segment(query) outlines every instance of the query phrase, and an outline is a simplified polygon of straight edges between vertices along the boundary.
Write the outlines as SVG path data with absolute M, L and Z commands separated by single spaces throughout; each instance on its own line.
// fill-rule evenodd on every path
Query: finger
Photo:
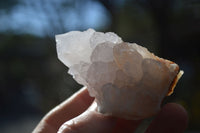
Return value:
M 121 132 L 131 133 L 136 129 L 140 122 L 141 121 L 132 121 L 119 119 L 112 117 L 103 115 L 94 110 L 97 106 L 96 103 L 94 103 L 91 108 L 79 116 L 69 121 L 68 121 L 61 126 L 58 133 L 123 133 Z
M 90 97 L 88 92 L 85 86 L 81 90 L 76 93 L 71 97 L 56 107 L 47 114 L 42 120 L 36 128 L 37 129 L 41 129 L 46 130 L 50 128 L 53 130 L 53 128 L 56 132 L 60 126 L 65 122 L 79 115 L 83 112 L 90 106 L 94 99 L 95 98 Z M 44 132 L 46 131 L 42 131 Z
M 133 133 L 138 127 L 142 121 L 143 120 L 136 120 L 138 121 L 134 120 L 130 120 L 120 119 L 118 118 L 116 123 L 114 127 L 113 128 L 112 133 Z
M 188 120 L 188 116 L 186 111 L 181 105 L 173 103 L 169 103 L 164 106 L 156 117 L 150 125 L 148 129 L 147 129 L 145 133 L 179 133 L 183 133 L 186 128 L 187 128 Z

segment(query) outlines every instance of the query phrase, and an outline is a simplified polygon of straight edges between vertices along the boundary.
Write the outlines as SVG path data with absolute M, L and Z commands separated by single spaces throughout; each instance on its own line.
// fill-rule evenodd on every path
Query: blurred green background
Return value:
M 200 132 L 200 49 L 200 0 L 103 0 L 5 0 L 0 0 L 0 133 L 24 133 L 31 132 L 44 114 L 78 90 L 81 86 L 77 84 L 67 72 L 68 68 L 63 65 L 57 58 L 56 47 L 54 38 L 55 34 L 59 34 L 73 30 L 85 30 L 89 28 L 93 28 L 99 31 L 113 31 L 123 38 L 124 41 L 135 42 L 146 47 L 152 52 L 159 56 L 176 62 L 185 73 L 176 87 L 172 96 L 168 97 L 166 101 L 180 103 L 187 109 L 189 116 L 189 126 L 186 133 L 196 133 Z

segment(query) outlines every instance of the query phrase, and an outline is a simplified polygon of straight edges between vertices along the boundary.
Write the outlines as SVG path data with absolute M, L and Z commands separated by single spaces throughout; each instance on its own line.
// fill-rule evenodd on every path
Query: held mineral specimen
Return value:
M 165 96 L 167 96 L 171 94 L 178 80 L 184 72 L 179 70 L 179 66 L 173 62 L 158 57 L 151 53 L 145 48 L 134 43 L 123 42 L 122 39 L 112 32 L 105 33 L 97 32 L 91 28 L 83 32 L 78 31 L 74 31 L 59 35 L 56 35 L 57 49 L 58 57 L 65 65 L 69 67 L 69 72 L 78 83 L 87 87 L 91 96 L 95 97 L 98 107 L 98 111 L 106 115 L 110 115 L 127 119 L 137 120 L 149 117 L 156 114 L 160 109 L 161 103 Z

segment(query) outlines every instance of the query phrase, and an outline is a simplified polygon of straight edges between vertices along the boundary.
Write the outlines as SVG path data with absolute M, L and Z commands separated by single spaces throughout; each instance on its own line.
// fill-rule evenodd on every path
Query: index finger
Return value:
M 83 112 L 90 106 L 94 99 L 95 98 L 90 97 L 88 91 L 86 87 L 84 87 L 81 89 L 68 99 L 59 105 L 57 106 L 48 113 L 41 121 L 38 125 L 35 130 L 38 129 L 47 130 L 50 128 L 51 128 L 51 131 L 57 131 L 62 124 L 67 121 L 79 115 Z M 45 132 L 44 130 L 43 132 Z M 48 126 L 48 129 L 47 128 Z

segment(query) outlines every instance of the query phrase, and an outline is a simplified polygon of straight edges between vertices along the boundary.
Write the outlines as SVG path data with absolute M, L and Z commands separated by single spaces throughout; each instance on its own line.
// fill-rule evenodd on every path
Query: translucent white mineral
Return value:
M 145 48 L 134 43 L 129 43 L 123 42 L 121 38 L 114 33 L 110 32 L 106 33 L 97 32 L 91 28 L 83 32 L 78 31 L 74 31 L 59 35 L 56 35 L 57 49 L 58 57 L 65 65 L 69 67 L 69 72 L 78 83 L 87 87 L 91 96 L 94 97 L 98 105 L 98 111 L 104 114 L 133 120 L 142 119 L 156 114 L 160 109 L 160 105 L 164 97 L 171 94 L 178 80 L 183 73 L 181 70 L 180 73 L 178 65 L 172 62 L 158 57 L 151 53 Z

